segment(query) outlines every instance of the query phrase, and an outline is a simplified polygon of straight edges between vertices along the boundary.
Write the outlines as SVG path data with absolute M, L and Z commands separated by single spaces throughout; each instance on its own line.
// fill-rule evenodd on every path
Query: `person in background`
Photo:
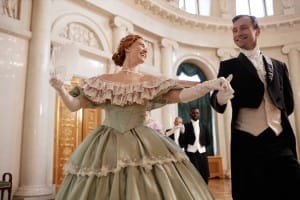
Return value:
M 69 110 L 74 112 L 80 109 L 89 107 L 93 108 L 100 107 L 105 110 L 105 118 L 102 124 L 88 135 L 72 154 L 64 167 L 65 176 L 56 196 L 55 200 L 92 200 L 96 199 L 103 200 L 119 200 L 123 199 L 134 200 L 141 199 L 145 200 L 150 199 L 160 200 L 164 199 L 181 200 L 188 200 L 201 199 L 210 200 L 214 198 L 201 176 L 190 162 L 183 151 L 174 143 L 170 143 L 169 139 L 151 128 L 145 126 L 145 112 L 161 107 L 167 104 L 182 102 L 188 102 L 199 98 L 214 90 L 223 90 L 230 85 L 229 81 L 223 77 L 196 84 L 188 88 L 184 88 L 177 80 L 162 76 L 155 76 L 139 72 L 139 66 L 144 63 L 147 57 L 147 50 L 145 40 L 139 35 L 130 34 L 121 39 L 117 50 L 112 57 L 115 64 L 121 67 L 121 71 L 111 74 L 104 74 L 88 78 L 76 86 L 68 93 L 64 87 L 62 81 L 53 74 L 50 80 L 51 85 Z
M 157 131 L 162 134 L 163 134 L 163 129 L 161 124 L 156 120 L 151 117 L 151 115 L 150 111 L 146 111 L 145 116 L 145 122 L 146 126 L 147 126 Z
M 207 128 L 205 124 L 203 124 L 200 120 L 200 109 L 196 108 L 192 108 L 190 112 L 190 122 L 184 124 L 185 129 L 184 134 L 181 134 L 180 137 L 184 137 L 180 139 L 181 144 L 184 148 L 186 153 L 190 160 L 197 169 L 207 184 L 208 184 L 209 174 L 209 169 L 207 153 L 206 149 L 211 143 L 211 141 L 209 133 Z
M 169 137 L 179 146 L 180 146 L 179 137 L 180 139 L 180 134 L 183 134 L 185 129 L 184 128 L 183 122 L 181 117 L 177 116 L 174 120 L 174 124 L 173 128 L 169 129 L 168 128 L 165 132 L 165 135 Z
M 231 99 L 232 112 L 231 131 L 231 158 L 232 196 L 234 200 L 264 200 L 268 199 L 277 200 L 293 200 L 300 199 L 300 166 L 297 160 L 295 136 L 288 118 L 293 113 L 294 107 L 293 91 L 290 83 L 287 65 L 280 61 L 269 57 L 261 51 L 257 42 L 261 32 L 261 30 L 256 17 L 247 15 L 239 15 L 232 18 L 233 26 L 232 31 L 234 43 L 240 48 L 240 53 L 238 57 L 220 62 L 218 77 L 233 75 L 231 82 L 231 86 L 221 91 L 215 91 L 211 97 L 211 104 L 216 111 L 220 113 L 224 112 L 229 99 Z M 234 90 L 234 96 L 232 99 L 232 90 Z

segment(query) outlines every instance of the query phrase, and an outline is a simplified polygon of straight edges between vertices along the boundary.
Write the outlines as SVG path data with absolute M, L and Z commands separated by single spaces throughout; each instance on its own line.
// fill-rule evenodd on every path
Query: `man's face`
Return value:
M 192 120 L 193 119 L 195 121 L 197 121 L 200 117 L 200 110 L 198 109 L 193 109 L 191 112 L 190 116 Z
M 251 50 L 255 48 L 257 41 L 257 37 L 258 37 L 260 33 L 260 29 L 259 28 L 255 29 L 254 28 L 250 18 L 248 17 L 241 17 L 241 18 L 234 22 L 232 30 L 234 43 L 239 47 L 246 50 Z

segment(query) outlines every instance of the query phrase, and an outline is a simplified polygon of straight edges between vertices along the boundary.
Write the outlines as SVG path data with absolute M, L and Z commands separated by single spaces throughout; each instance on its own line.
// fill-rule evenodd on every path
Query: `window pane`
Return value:
M 211 0 L 199 0 L 199 11 L 200 15 L 202 15 L 209 16 L 210 14 Z
M 273 0 L 266 0 L 266 5 L 267 15 L 269 16 L 274 15 L 273 2 Z
M 236 0 L 236 13 L 237 15 L 242 14 L 250 14 L 248 3 L 248 0 Z
M 197 3 L 196 5 L 196 0 L 187 0 L 185 1 L 186 11 L 192 14 L 197 14 L 197 9 L 196 7 Z
M 265 16 L 264 4 L 263 0 L 249 0 L 250 6 L 250 11 L 251 15 L 253 15 L 257 17 L 261 17 Z
M 191 81 L 200 82 L 199 76 L 197 74 L 192 76 L 189 76 L 182 72 L 178 77 L 179 80 L 184 80 Z
M 179 0 L 179 7 L 180 9 L 184 9 L 184 1 L 186 0 Z

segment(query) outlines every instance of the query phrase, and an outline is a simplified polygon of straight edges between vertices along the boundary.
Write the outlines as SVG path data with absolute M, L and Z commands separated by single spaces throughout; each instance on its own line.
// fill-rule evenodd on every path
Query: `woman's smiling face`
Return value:
M 140 64 L 144 63 L 147 57 L 147 50 L 145 41 L 143 39 L 139 39 L 135 41 L 126 51 L 127 52 L 126 57 L 130 57 L 131 60 L 136 60 L 137 65 L 138 64 Z

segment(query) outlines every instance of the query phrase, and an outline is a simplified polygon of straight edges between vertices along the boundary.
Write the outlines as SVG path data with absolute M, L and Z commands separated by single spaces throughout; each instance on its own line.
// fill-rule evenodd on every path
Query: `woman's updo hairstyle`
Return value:
M 125 53 L 125 49 L 130 47 L 136 40 L 141 39 L 142 39 L 142 37 L 138 35 L 130 34 L 121 39 L 121 40 L 118 47 L 117 52 L 114 53 L 112 57 L 112 59 L 116 65 L 121 66 L 123 65 L 126 55 Z

